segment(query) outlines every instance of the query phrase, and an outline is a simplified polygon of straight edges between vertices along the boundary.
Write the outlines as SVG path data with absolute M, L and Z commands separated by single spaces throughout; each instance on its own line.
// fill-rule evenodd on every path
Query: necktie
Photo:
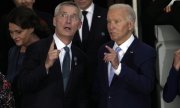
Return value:
M 109 78 L 109 87 L 111 83 L 114 75 L 114 70 L 111 64 L 110 63 L 111 67 L 110 65 L 110 72 L 108 80 Z M 118 56 L 119 59 L 119 53 L 121 50 L 120 46 L 119 48 L 118 46 L 115 50 Z
M 84 17 L 82 29 L 82 41 L 86 40 L 88 36 L 89 32 L 89 28 L 88 21 L 86 16 L 88 12 L 86 11 L 82 11 L 83 17 Z
M 69 49 L 66 45 L 64 48 L 65 52 L 66 50 L 64 57 L 62 67 L 63 83 L 64 85 L 64 90 L 66 90 L 66 87 L 68 82 L 70 71 L 70 58 Z

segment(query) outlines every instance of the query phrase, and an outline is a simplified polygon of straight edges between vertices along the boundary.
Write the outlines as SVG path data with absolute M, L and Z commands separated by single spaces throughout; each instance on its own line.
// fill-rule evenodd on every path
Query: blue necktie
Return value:
M 109 87 L 111 83 L 114 75 L 114 71 L 112 65 L 110 64 L 111 65 L 110 68 L 110 74 L 108 79 L 109 81 Z M 119 59 L 121 59 L 119 57 L 119 53 L 121 50 L 120 46 L 119 48 L 118 46 L 115 50 L 117 54 Z
M 64 57 L 62 67 L 63 83 L 64 85 L 64 89 L 65 91 L 67 86 L 70 73 L 70 58 L 69 49 L 66 45 L 64 48 L 65 52 L 66 50 Z
M 82 11 L 82 12 L 84 18 L 82 28 L 82 41 L 86 40 L 88 36 L 89 32 L 89 28 L 88 21 L 86 16 L 88 12 L 86 11 Z

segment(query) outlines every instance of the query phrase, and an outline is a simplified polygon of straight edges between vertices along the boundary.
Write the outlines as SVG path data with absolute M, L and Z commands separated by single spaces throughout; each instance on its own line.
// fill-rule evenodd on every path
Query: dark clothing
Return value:
M 126 52 L 123 57 L 121 61 L 121 71 L 119 75 L 114 74 L 114 76 L 112 80 L 111 84 L 109 87 L 108 78 L 108 63 L 107 63 L 103 60 L 104 54 L 104 53 L 109 51 L 105 48 L 105 45 L 107 45 L 112 48 L 114 44 L 114 42 L 112 41 L 104 45 L 100 48 L 98 58 L 98 71 L 96 81 L 94 84 L 94 100 L 97 101 L 98 107 L 99 108 L 147 108 L 151 108 L 151 93 L 154 87 L 155 83 L 155 59 L 156 53 L 154 49 L 143 43 L 136 38 L 135 39 Z
M 5 17 L 4 15 L 0 21 L 0 51 L 1 49 L 0 58 L 0 69 L 2 72 L 2 73 L 6 74 L 7 70 L 8 60 L 8 54 L 9 50 L 13 45 L 14 47 L 14 43 L 13 40 L 12 40 L 9 32 L 9 28 L 8 26 L 9 24 L 7 16 L 8 18 L 7 14 Z M 53 18 L 50 14 L 43 12 L 35 10 L 36 13 L 39 17 L 41 27 L 40 28 L 41 31 L 36 34 L 41 38 L 44 38 L 48 36 L 54 31 L 53 29 L 52 22 Z
M 87 54 L 89 61 L 90 59 L 89 69 L 90 73 L 89 76 L 90 84 L 94 77 L 94 73 L 96 73 L 97 67 L 97 53 L 100 46 L 109 41 L 110 41 L 110 38 L 107 29 L 107 10 L 103 8 L 96 5 L 95 4 L 94 11 L 92 19 L 92 23 L 90 29 L 90 31 L 86 39 L 81 42 L 79 35 L 79 31 L 77 31 L 77 32 L 73 39 L 73 43 L 72 44 L 77 46 Z
M 154 25 L 173 25 L 180 34 L 180 16 L 179 11 L 180 13 L 180 1 L 175 1 L 171 8 L 172 8 L 172 11 L 168 13 L 166 13 L 163 9 L 172 1 L 170 0 L 155 0 L 155 2 L 150 3 L 150 4 L 145 10 L 143 14 L 142 31 L 142 40 L 146 43 L 154 47 L 155 47 L 155 45 L 156 39 L 154 31 Z
M 167 81 L 163 90 L 163 99 L 167 102 L 172 102 L 178 94 L 179 96 L 180 94 L 180 72 L 175 70 L 176 69 L 172 67 L 169 74 Z
M 19 84 L 20 89 L 23 93 L 22 104 L 22 108 L 86 108 L 87 100 L 86 84 L 86 61 L 87 59 L 85 54 L 78 48 L 72 45 L 71 48 L 72 53 L 71 70 L 69 80 L 65 91 L 64 92 L 62 74 L 59 59 L 56 60 L 54 64 L 48 71 L 48 74 L 45 67 L 45 63 L 49 48 L 53 40 L 53 37 L 48 37 L 47 39 L 43 39 L 38 42 L 33 44 L 29 46 L 26 52 L 26 57 L 24 60 L 24 66 L 20 77 Z
M 11 83 L 12 87 L 12 89 L 14 96 L 15 102 L 16 104 L 15 103 L 16 108 L 20 108 L 21 98 L 21 93 L 18 89 L 18 80 L 20 72 L 20 71 L 22 68 L 23 62 L 25 55 L 25 53 L 20 53 L 20 47 L 15 46 L 11 48 L 9 52 L 8 59 L 8 67 L 7 76 L 7 80 Z

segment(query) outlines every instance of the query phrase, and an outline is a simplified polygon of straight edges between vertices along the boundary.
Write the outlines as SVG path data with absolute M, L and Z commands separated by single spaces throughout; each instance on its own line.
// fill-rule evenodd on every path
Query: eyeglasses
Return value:
M 72 15 L 70 15 L 66 13 L 62 13 L 58 14 L 59 17 L 65 19 L 71 18 L 70 19 L 74 21 L 75 21 L 79 20 L 79 16 L 74 14 Z

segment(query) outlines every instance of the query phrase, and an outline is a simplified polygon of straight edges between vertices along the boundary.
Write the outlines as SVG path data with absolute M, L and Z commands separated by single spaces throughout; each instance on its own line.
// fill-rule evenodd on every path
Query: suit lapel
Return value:
M 130 46 L 123 57 L 121 61 L 121 63 L 126 64 L 128 66 L 132 66 L 134 58 L 135 50 L 137 47 L 139 42 L 137 38 L 135 36 L 135 39 Z M 115 83 L 118 78 L 117 74 L 116 76 L 115 74 L 112 80 L 112 84 L 111 82 L 112 85 L 114 81 Z

